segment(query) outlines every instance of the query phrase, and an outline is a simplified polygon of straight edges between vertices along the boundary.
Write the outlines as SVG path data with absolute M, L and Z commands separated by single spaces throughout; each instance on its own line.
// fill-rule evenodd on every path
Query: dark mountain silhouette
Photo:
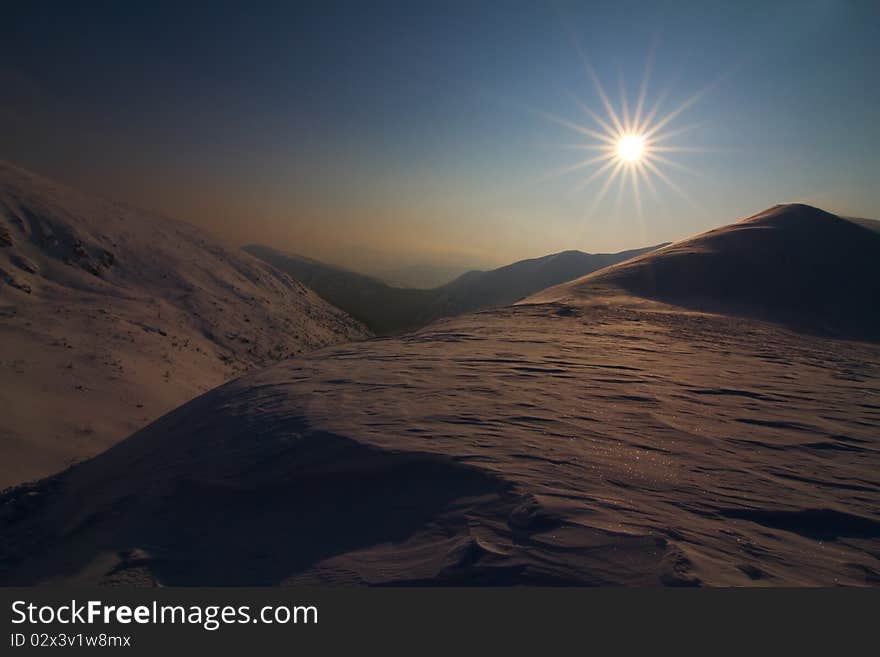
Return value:
M 301 281 L 328 301 L 362 322 L 378 334 L 392 334 L 421 327 L 438 318 L 451 316 L 482 309 L 508 305 L 549 286 L 555 285 L 659 248 L 654 246 L 611 254 L 590 254 L 572 250 L 533 259 L 524 260 L 490 271 L 474 271 L 466 273 L 446 285 L 427 290 L 395 287 L 375 278 L 261 245 L 250 245 L 243 248 L 248 252 Z
M 530 301 L 589 299 L 616 289 L 635 295 L 696 309 L 756 317 L 843 336 L 872 339 L 880 338 L 880 239 L 870 220 L 852 221 L 804 204 L 780 204 L 746 219 L 669 245 L 655 252 L 539 293 Z

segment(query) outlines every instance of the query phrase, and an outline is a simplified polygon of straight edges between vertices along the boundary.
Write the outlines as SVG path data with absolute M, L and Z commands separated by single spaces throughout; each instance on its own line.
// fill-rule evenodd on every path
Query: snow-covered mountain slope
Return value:
M 227 248 L 192 226 L 79 193 L 5 163 L 0 163 L 0 409 L 0 486 L 44 476 L 76 460 L 93 455 L 194 396 L 250 369 L 313 349 L 366 336 L 362 326 L 293 279 L 235 248 Z
M 535 294 L 524 302 L 600 303 L 620 292 L 695 309 L 767 319 L 799 329 L 861 339 L 880 340 L 880 236 L 867 220 L 852 221 L 804 204 L 781 204 L 740 221 L 682 241 Z
M 880 349 L 875 345 L 814 337 L 752 320 L 644 308 L 596 307 L 583 312 L 552 304 L 498 309 L 441 322 L 410 336 L 328 348 L 235 380 L 177 409 L 108 451 L 53 478 L 0 497 L 0 583 L 273 584 L 560 584 L 853 585 L 879 583 L 880 472 Z

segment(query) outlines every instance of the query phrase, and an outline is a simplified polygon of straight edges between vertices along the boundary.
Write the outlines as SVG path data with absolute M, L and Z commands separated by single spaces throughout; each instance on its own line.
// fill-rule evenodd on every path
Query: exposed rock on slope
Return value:
M 0 486 L 48 474 L 76 459 L 94 454 L 193 396 L 252 368 L 316 348 L 365 336 L 366 329 L 293 279 L 250 256 L 221 245 L 192 226 L 73 191 L 8 164 L 0 164 L 0 407 L 4 408 L 0 428 Z

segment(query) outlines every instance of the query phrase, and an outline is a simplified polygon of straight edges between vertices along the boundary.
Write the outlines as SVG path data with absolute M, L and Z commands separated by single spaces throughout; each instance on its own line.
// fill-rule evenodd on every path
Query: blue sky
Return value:
M 261 242 L 358 267 L 427 262 L 485 266 L 566 249 L 613 251 L 684 237 L 786 201 L 805 201 L 839 213 L 880 217 L 879 125 L 880 12 L 875 3 L 807 0 L 797 2 L 571 2 L 319 3 L 312 7 L 287 3 L 206 3 L 182 8 L 175 3 L 22 3 L 8 11 L 0 29 L 0 157 L 76 185 L 204 226 L 234 243 Z M 655 55 L 646 91 L 649 103 L 667 93 L 658 116 L 703 91 L 666 129 L 693 128 L 667 142 L 690 150 L 667 155 L 684 168 L 658 164 L 682 194 L 655 178 L 657 197 L 641 185 L 641 212 L 632 187 L 611 191 L 594 207 L 602 178 L 576 191 L 591 169 L 556 177 L 549 175 L 584 156 L 568 146 L 591 141 L 547 118 L 548 113 L 595 129 L 572 95 L 599 112 L 603 107 L 577 50 L 592 64 L 617 108 L 622 84 L 633 104 L 652 48 Z

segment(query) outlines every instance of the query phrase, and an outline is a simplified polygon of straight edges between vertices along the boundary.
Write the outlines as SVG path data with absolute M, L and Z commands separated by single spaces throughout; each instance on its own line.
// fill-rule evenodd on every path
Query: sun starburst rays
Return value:
M 641 186 L 646 187 L 654 201 L 660 201 L 659 183 L 693 205 L 697 204 L 663 169 L 667 168 L 693 175 L 697 172 L 671 158 L 671 154 L 706 152 L 710 149 L 676 144 L 674 140 L 701 127 L 701 122 L 676 127 L 677 120 L 702 98 L 708 88 L 700 90 L 672 108 L 661 111 L 668 97 L 668 93 L 662 93 L 649 103 L 649 84 L 654 62 L 654 52 L 652 48 L 634 104 L 630 102 L 623 77 L 619 77 L 619 104 L 615 106 L 593 67 L 578 48 L 601 109 L 594 108 L 573 94 L 572 99 L 587 120 L 583 123 L 544 113 L 546 118 L 576 133 L 586 140 L 563 145 L 567 149 L 597 153 L 551 174 L 555 176 L 577 173 L 582 176 L 572 191 L 577 194 L 594 184 L 601 184 L 595 194 L 589 212 L 595 212 L 616 183 L 618 208 L 627 187 L 629 188 L 636 211 L 642 218 L 644 201 Z

